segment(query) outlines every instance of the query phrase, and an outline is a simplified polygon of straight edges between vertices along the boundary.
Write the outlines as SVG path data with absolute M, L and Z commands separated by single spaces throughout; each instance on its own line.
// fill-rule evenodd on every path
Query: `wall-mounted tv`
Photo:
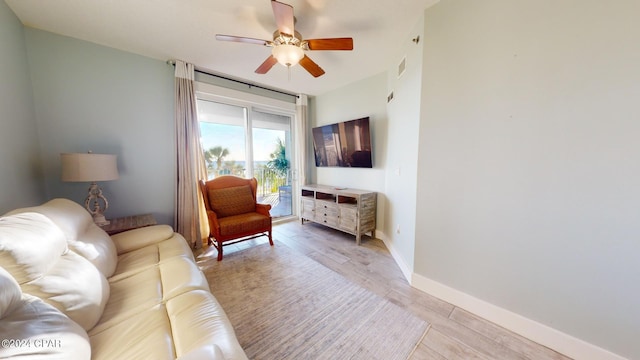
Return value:
M 372 168 L 372 155 L 369 117 L 358 119 L 317 127 L 312 129 L 316 167 L 347 167 Z

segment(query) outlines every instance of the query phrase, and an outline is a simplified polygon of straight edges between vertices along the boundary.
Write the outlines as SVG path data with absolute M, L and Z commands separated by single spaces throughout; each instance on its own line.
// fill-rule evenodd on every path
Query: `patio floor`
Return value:
M 272 193 L 258 196 L 257 202 L 265 204 L 271 204 L 272 208 L 270 211 L 272 217 L 278 217 L 287 216 L 291 215 L 291 192 L 284 192 L 280 194 L 276 193 Z

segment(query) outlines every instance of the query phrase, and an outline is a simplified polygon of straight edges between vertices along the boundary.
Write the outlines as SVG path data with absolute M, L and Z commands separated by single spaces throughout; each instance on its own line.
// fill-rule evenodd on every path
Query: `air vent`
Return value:
M 406 57 L 404 57 L 398 66 L 398 78 L 402 76 L 406 69 Z

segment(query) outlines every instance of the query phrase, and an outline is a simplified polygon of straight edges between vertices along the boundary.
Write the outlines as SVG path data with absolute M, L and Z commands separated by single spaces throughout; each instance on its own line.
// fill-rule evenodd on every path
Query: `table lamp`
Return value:
M 62 181 L 69 182 L 91 182 L 85 202 L 85 206 L 92 215 L 94 221 L 97 225 L 102 226 L 109 224 L 103 213 L 108 209 L 108 202 L 96 182 L 101 181 L 108 181 L 118 179 L 118 173 L 116 159 L 116 155 L 104 154 L 95 154 L 90 152 L 88 153 L 61 153 L 62 175 Z M 101 200 L 104 204 L 104 208 L 100 205 Z

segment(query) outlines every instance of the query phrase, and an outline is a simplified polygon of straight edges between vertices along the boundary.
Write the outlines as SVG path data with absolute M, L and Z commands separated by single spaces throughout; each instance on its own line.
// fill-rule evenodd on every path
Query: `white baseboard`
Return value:
M 540 323 L 472 296 L 468 294 L 413 272 L 407 265 L 393 245 L 393 242 L 386 238 L 384 233 L 376 231 L 376 237 L 382 240 L 411 286 L 461 308 L 533 341 L 554 350 L 571 358 L 583 360 L 627 360 L 626 358 L 587 342 Z
M 595 360 L 626 360 L 625 358 L 594 345 L 515 313 L 487 302 L 418 274 L 413 273 L 410 282 L 412 286 L 470 312 L 529 339 L 574 359 Z
M 400 268 L 406 280 L 411 284 L 412 270 L 408 267 L 391 242 L 388 238 L 386 238 L 385 234 L 377 230 L 376 231 L 376 238 L 382 240 L 394 259 L 397 264 Z

